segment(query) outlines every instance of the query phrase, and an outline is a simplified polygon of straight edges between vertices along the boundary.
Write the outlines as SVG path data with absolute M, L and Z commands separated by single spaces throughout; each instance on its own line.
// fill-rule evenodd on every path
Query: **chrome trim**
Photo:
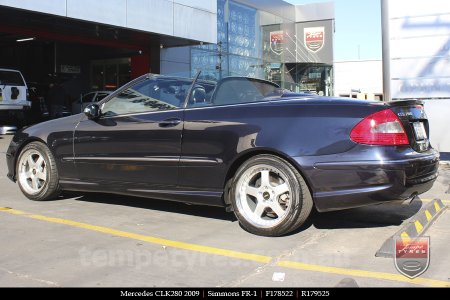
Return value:
M 199 158 L 193 157 L 182 157 L 180 160 L 180 162 L 185 163 L 207 163 L 216 164 L 223 163 L 223 160 L 221 159 L 210 158 L 204 157 L 197 157 Z
M 175 109 L 166 110 L 152 111 L 142 112 L 136 113 L 124 114 L 113 116 L 101 116 L 100 118 L 101 120 L 115 118 L 121 118 L 125 117 L 136 116 L 152 114 L 158 113 L 175 112 L 180 112 L 184 111 L 184 108 L 179 108 Z M 149 120 L 148 122 L 156 123 L 160 123 L 164 121 L 164 120 L 159 121 Z
M 63 180 L 58 181 L 63 184 L 67 184 L 84 185 L 94 185 L 98 186 L 98 183 L 85 182 L 81 181 L 77 181 Z
M 294 100 L 300 100 L 304 101 L 311 100 L 316 100 L 318 99 L 313 96 L 307 96 L 303 97 L 295 97 L 283 99 L 284 98 L 269 99 L 268 97 L 266 100 L 260 101 L 255 101 L 243 103 L 226 104 L 216 105 L 201 106 L 195 107 L 191 107 L 187 106 L 185 110 L 194 110 L 207 109 L 225 107 L 233 107 L 248 106 L 252 105 L 271 104 L 281 102 L 291 102 Z
M 216 164 L 223 163 L 223 160 L 219 159 L 210 158 L 204 157 L 206 158 L 200 157 L 199 158 L 193 157 L 181 157 L 183 158 L 177 157 L 65 157 L 61 160 L 68 161 L 84 161 L 82 160 L 93 161 L 97 160 L 100 161 L 131 161 L 154 162 L 170 162 L 193 163 L 203 163 Z
M 179 157 L 66 157 L 62 159 L 68 161 L 81 161 L 85 160 L 92 161 L 96 160 L 99 161 L 138 161 L 153 162 L 174 161 L 179 161 Z

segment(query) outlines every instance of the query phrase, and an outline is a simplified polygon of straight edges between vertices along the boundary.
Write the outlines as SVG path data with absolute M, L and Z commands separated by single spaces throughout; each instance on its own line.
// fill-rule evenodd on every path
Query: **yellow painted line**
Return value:
M 420 199 L 421 201 L 426 202 L 430 202 L 434 200 L 435 199 Z M 442 202 L 446 204 L 450 204 L 450 200 L 441 200 Z
M 436 212 L 439 212 L 441 209 L 440 204 L 439 206 L 438 202 L 435 202 L 434 205 Z
M 414 224 L 415 224 L 415 227 L 418 234 L 419 234 L 423 231 L 423 227 L 421 223 L 419 223 L 421 222 L 417 220 Z
M 147 242 L 153 244 L 161 245 L 174 248 L 187 250 L 235 258 L 263 263 L 269 263 L 272 259 L 272 257 L 246 253 L 236 251 L 211 247 L 164 239 L 122 231 L 100 226 L 92 225 L 64 219 L 42 216 L 43 215 L 28 214 L 24 212 L 13 209 L 8 209 L 6 210 L 2 209 L 1 211 L 17 215 L 22 215 L 28 218 L 40 220 L 84 229 L 103 233 L 126 238 Z
M 425 215 L 428 222 L 432 219 L 432 216 L 428 210 L 425 210 Z
M 409 243 L 411 239 L 410 238 L 408 234 L 409 233 L 403 232 L 401 233 L 401 237 L 403 244 L 405 244 Z
M 19 215 L 28 218 L 59 224 L 66 225 L 74 227 L 121 237 L 147 242 L 153 244 L 166 246 L 174 248 L 199 252 L 257 262 L 266 264 L 272 262 L 273 258 L 269 256 L 265 256 L 212 247 L 164 239 L 138 234 L 123 231 L 100 226 L 93 225 L 59 218 L 47 217 L 42 215 L 32 214 L 10 208 L 4 208 L 0 207 L 0 212 L 3 212 L 15 215 Z M 333 274 L 354 276 L 393 281 L 404 282 L 421 285 L 437 287 L 450 287 L 450 283 L 448 282 L 424 278 L 416 278 L 412 280 L 398 274 L 386 273 L 325 266 L 308 264 L 299 262 L 285 261 L 279 261 L 276 265 L 282 267 L 317 272 Z M 409 236 L 404 232 L 404 233 L 409 240 Z
M 372 278 L 376 279 L 403 282 L 434 287 L 450 287 L 450 282 L 443 281 L 425 278 L 420 278 L 410 279 L 402 275 L 389 273 L 369 271 L 353 269 L 333 267 L 318 265 L 308 264 L 297 262 L 283 261 L 277 262 L 277 266 L 282 267 L 301 270 L 320 272 L 331 274 L 360 277 Z

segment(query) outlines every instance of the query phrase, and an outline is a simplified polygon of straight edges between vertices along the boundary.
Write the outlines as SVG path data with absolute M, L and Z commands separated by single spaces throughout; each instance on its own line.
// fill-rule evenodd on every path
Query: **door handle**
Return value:
M 159 122 L 159 126 L 162 127 L 172 127 L 176 126 L 181 123 L 181 119 L 175 118 L 170 118 Z

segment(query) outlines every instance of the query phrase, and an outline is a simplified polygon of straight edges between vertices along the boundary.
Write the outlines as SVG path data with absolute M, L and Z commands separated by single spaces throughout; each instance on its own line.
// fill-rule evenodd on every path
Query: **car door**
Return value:
M 212 194 L 220 196 L 224 186 L 224 182 L 230 165 L 239 154 L 256 147 L 261 126 L 265 121 L 264 114 L 260 110 L 271 113 L 257 102 L 263 102 L 266 96 L 271 94 L 274 90 L 279 89 L 276 85 L 249 78 L 229 77 L 220 81 L 211 96 L 207 96 L 204 104 L 200 106 L 194 101 L 189 101 L 184 116 L 184 127 L 182 145 L 182 154 L 180 160 L 180 186 L 187 190 L 203 191 L 207 190 Z M 209 91 L 206 85 L 203 90 Z M 201 81 L 195 85 L 202 85 Z
M 90 120 L 85 117 L 81 120 L 75 131 L 74 150 L 74 157 L 80 183 L 92 186 L 107 186 L 116 191 L 145 191 L 170 189 L 176 186 L 178 178 L 178 167 L 181 148 L 182 121 L 183 111 L 181 107 L 185 101 L 181 93 L 190 86 L 190 82 L 161 77 L 150 77 L 136 82 L 117 92 L 100 105 L 102 115 L 96 120 Z

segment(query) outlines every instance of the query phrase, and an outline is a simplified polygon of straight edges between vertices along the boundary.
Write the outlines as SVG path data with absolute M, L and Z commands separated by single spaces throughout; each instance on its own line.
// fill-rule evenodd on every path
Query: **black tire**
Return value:
M 46 145 L 40 142 L 33 142 L 26 145 L 21 151 L 17 161 L 16 170 L 16 175 L 18 184 L 22 192 L 28 199 L 36 201 L 43 201 L 55 199 L 60 193 L 59 178 L 55 160 L 52 153 Z M 41 185 L 36 192 L 30 192 L 30 188 L 33 189 L 30 183 L 26 186 L 30 179 L 22 179 L 21 174 L 21 163 L 30 152 L 35 154 L 35 156 L 41 155 L 44 162 L 43 166 L 45 167 L 46 180 L 41 180 Z M 31 171 L 35 173 L 35 170 Z
M 228 198 L 228 203 L 231 203 L 234 212 L 242 227 L 249 232 L 257 235 L 266 236 L 280 236 L 285 235 L 299 228 L 307 219 L 313 207 L 313 202 L 311 194 L 307 185 L 301 174 L 290 163 L 285 160 L 273 155 L 264 154 L 255 156 L 246 161 L 240 166 L 232 180 L 230 192 L 226 194 Z M 268 225 L 262 225 L 252 222 L 251 211 L 244 209 L 244 205 L 241 201 L 255 202 L 255 213 L 260 202 L 268 203 L 260 193 L 259 197 L 263 198 L 252 197 L 253 200 L 242 200 L 241 192 L 245 186 L 244 182 L 251 177 L 250 170 L 255 169 L 255 174 L 258 174 L 258 168 L 262 168 L 261 174 L 264 172 L 265 166 L 269 166 L 271 171 L 269 173 L 269 190 L 272 192 L 271 178 L 279 176 L 283 182 L 289 184 L 290 190 L 284 195 L 288 195 L 289 199 L 286 203 L 283 217 L 279 217 L 280 221 L 272 226 Z M 270 208 L 265 207 L 262 216 L 272 222 L 270 217 L 277 216 Z M 280 203 L 278 194 L 273 192 L 269 202 Z M 256 188 L 260 190 L 263 189 L 262 184 L 263 180 L 261 175 L 260 184 Z M 249 199 L 247 193 L 243 193 L 247 199 Z M 280 172 L 271 172 L 276 169 Z M 260 222 L 265 222 L 262 217 Z M 262 195 L 266 195 L 265 191 Z

